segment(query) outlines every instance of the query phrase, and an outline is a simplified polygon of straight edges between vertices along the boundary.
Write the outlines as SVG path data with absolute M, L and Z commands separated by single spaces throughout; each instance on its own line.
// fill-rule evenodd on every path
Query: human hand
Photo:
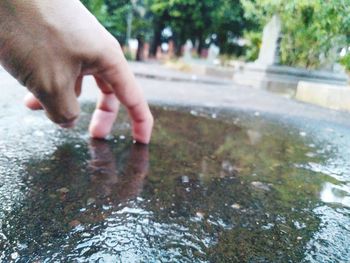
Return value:
M 132 121 L 134 140 L 143 143 L 149 143 L 153 125 L 153 118 L 148 105 L 124 57 L 121 47 L 117 41 L 78 0 L 1 0 L 0 5 L 0 62 L 4 68 L 31 92 L 25 99 L 26 105 L 32 109 L 44 109 L 48 117 L 54 122 L 64 127 L 73 127 L 79 115 L 79 105 L 77 99 L 81 91 L 82 80 L 85 75 L 93 75 L 100 89 L 101 93 L 89 127 L 91 136 L 97 138 L 103 138 L 108 135 L 117 116 L 120 101 L 127 109 Z

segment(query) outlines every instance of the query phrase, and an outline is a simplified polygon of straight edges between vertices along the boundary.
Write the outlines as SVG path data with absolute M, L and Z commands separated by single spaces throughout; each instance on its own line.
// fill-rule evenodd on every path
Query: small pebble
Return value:
M 65 187 L 58 189 L 57 192 L 65 194 L 69 192 L 69 189 Z
M 230 206 L 234 209 L 240 209 L 240 205 L 237 203 L 234 204 Z
M 204 213 L 200 212 L 196 212 L 196 216 L 201 219 L 204 217 Z
M 95 203 L 95 199 L 93 198 L 88 198 L 87 201 L 87 205 L 91 205 L 91 204 Z
M 263 190 L 268 191 L 270 190 L 270 186 L 269 185 L 258 181 L 255 181 L 251 183 L 255 188 Z
M 70 222 L 69 225 L 69 226 L 73 228 L 76 227 L 81 224 L 80 221 L 76 220 L 74 220 Z
M 110 208 L 111 207 L 107 205 L 103 205 L 102 208 L 104 210 L 109 210 Z
M 181 177 L 182 181 L 182 183 L 189 183 L 189 181 L 190 181 L 188 176 L 185 175 Z
M 18 252 L 15 252 L 11 254 L 11 259 L 16 260 L 17 259 L 19 255 Z

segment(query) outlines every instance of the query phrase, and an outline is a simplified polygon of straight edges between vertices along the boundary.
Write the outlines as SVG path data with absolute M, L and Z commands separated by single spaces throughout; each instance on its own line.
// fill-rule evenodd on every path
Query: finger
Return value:
M 119 108 L 119 102 L 115 94 L 110 92 L 110 88 L 107 83 L 102 80 L 98 78 L 95 78 L 98 85 L 101 91 L 96 107 L 91 120 L 89 128 L 90 136 L 94 138 L 105 138 L 110 132 L 117 117 L 118 112 Z
M 100 59 L 100 64 L 101 70 L 98 75 L 101 80 L 102 78 L 105 82 L 109 83 L 121 103 L 126 106 L 129 114 L 132 120 L 133 132 L 133 136 L 136 141 L 147 144 L 149 143 L 153 126 L 153 118 L 148 105 L 141 90 L 136 81 L 133 74 L 130 69 L 119 45 L 116 43 L 115 47 L 111 53 L 110 52 Z
M 36 88 L 32 88 L 33 95 L 38 99 L 40 103 L 43 107 L 48 118 L 59 125 L 64 128 L 70 128 L 74 126 L 78 118 L 80 110 L 79 105 L 75 92 L 75 85 L 76 77 L 73 81 L 69 81 L 57 82 L 53 85 L 43 85 Z
M 26 106 L 27 107 L 32 110 L 42 110 L 43 108 L 40 102 L 32 93 L 28 93 L 24 98 L 24 103 Z
M 83 80 L 83 76 L 81 75 L 79 76 L 78 77 L 75 84 L 75 92 L 77 97 L 79 97 L 81 94 Z
M 38 99 L 30 92 L 24 97 L 24 102 L 25 106 L 32 110 L 43 110 L 43 107 Z M 79 97 L 81 93 L 83 78 L 83 76 L 79 76 L 77 79 L 75 86 L 75 92 L 77 97 Z

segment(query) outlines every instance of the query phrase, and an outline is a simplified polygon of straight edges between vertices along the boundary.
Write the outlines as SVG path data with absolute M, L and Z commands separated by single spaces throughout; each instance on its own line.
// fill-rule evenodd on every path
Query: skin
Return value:
M 101 93 L 89 127 L 90 135 L 95 138 L 105 138 L 110 132 L 118 112 L 119 102 L 126 106 L 132 122 L 134 139 L 139 142 L 148 144 L 150 140 L 153 126 L 153 118 L 148 105 L 140 88 L 136 82 L 135 78 L 129 67 L 118 42 L 78 0 L 0 0 L 0 62 L 6 70 L 22 84 L 28 88 L 30 92 L 25 99 L 25 105 L 34 110 L 44 109 L 48 117 L 54 122 L 65 128 L 73 127 L 79 116 L 79 105 L 77 99 L 81 91 L 82 80 L 85 75 L 93 75 L 100 89 Z

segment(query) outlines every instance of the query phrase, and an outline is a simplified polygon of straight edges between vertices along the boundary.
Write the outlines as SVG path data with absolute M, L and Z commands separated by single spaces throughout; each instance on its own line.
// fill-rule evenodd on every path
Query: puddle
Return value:
M 350 176 L 349 139 L 347 133 L 340 129 L 330 131 L 326 126 L 307 128 L 307 124 L 283 123 L 262 114 L 234 113 L 201 109 L 153 107 L 156 123 L 152 143 L 149 147 L 132 143 L 129 133 L 130 126 L 122 113 L 111 137 L 106 141 L 91 141 L 86 131 L 93 105 L 85 105 L 80 124 L 74 131 L 66 132 L 49 123 L 42 114 L 16 110 L 0 120 L 0 166 L 0 259 L 4 262 L 51 262 L 55 261 L 76 262 L 323 262 L 346 261 L 350 258 Z

